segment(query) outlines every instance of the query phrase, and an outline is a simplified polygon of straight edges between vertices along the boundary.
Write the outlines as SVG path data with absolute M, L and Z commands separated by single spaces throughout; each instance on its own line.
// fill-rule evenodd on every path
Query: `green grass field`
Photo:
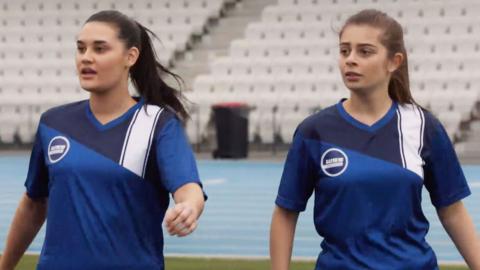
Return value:
M 269 262 L 266 260 L 244 260 L 222 259 L 208 259 L 186 258 L 166 258 L 166 269 L 169 270 L 264 270 L 269 269 Z M 16 270 L 34 270 L 39 256 L 24 256 Z M 312 270 L 314 267 L 314 262 L 294 262 L 292 265 L 291 270 Z M 468 267 L 456 266 L 441 266 L 440 270 L 468 270 Z

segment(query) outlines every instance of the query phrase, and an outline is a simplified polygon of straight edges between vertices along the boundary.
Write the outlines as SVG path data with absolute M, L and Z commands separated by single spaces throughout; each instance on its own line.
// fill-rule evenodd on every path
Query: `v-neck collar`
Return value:
M 369 126 L 359 121 L 353 117 L 347 112 L 343 106 L 343 102 L 347 99 L 341 99 L 336 105 L 338 111 L 341 117 L 348 122 L 354 126 L 358 128 L 372 133 L 375 132 L 384 126 L 394 117 L 397 107 L 397 103 L 393 100 L 390 108 L 384 116 L 378 120 L 373 124 Z
M 133 115 L 136 110 L 141 107 L 144 103 L 143 98 L 139 99 L 137 103 L 131 107 L 124 113 L 118 117 L 104 124 L 103 124 L 96 118 L 91 110 L 89 101 L 87 99 L 86 106 L 86 111 L 87 119 L 94 125 L 97 130 L 102 131 L 109 129 L 115 126 L 116 126 L 124 121 L 132 115 Z

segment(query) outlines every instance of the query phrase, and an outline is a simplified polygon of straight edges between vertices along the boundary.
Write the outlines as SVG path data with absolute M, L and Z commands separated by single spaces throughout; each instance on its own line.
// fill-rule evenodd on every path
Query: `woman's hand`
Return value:
M 169 234 L 181 237 L 191 234 L 196 228 L 198 223 L 198 219 L 203 211 L 205 199 L 202 189 L 198 183 L 188 183 L 177 189 L 173 195 L 176 205 L 166 211 L 164 220 L 165 226 Z
M 197 209 L 187 202 L 186 202 L 176 204 L 173 208 L 169 208 L 166 213 L 164 221 L 168 232 L 171 235 L 176 235 L 182 237 L 190 234 L 196 229 L 197 225 L 198 213 Z

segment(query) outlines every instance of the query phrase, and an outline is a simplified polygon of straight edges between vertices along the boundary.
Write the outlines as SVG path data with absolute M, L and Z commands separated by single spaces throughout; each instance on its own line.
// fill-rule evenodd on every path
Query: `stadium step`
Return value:
M 209 73 L 209 63 L 219 57 L 228 55 L 229 47 L 232 40 L 243 38 L 247 25 L 251 22 L 260 20 L 263 9 L 268 5 L 275 4 L 277 0 L 241 0 L 224 11 L 224 16 L 217 21 L 212 23 L 204 35 L 199 38 L 199 41 L 193 44 L 192 48 L 175 61 L 173 71 L 181 76 L 185 80 L 185 89 L 192 89 L 193 83 L 196 76 Z

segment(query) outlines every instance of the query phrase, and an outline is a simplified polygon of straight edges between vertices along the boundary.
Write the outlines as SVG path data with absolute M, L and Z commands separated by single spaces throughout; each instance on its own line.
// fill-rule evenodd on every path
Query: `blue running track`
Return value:
M 270 221 L 277 189 L 282 170 L 282 162 L 232 161 L 199 161 L 199 168 L 201 177 L 204 182 L 209 198 L 197 231 L 189 237 L 181 238 L 166 236 L 165 253 L 168 255 L 240 257 L 267 257 Z M 4 247 L 7 231 L 20 197 L 24 190 L 23 184 L 28 166 L 28 156 L 24 154 L 0 156 L 0 225 L 0 253 Z M 463 261 L 456 249 L 439 222 L 434 209 L 431 205 L 428 194 L 424 190 L 423 199 L 424 212 L 432 225 L 427 240 L 432 246 L 441 262 L 459 262 Z M 313 204 L 311 199 L 307 211 L 301 214 L 297 228 L 293 253 L 296 258 L 314 259 L 320 251 L 320 244 L 321 240 L 314 230 L 312 212 Z M 480 232 L 480 166 L 464 166 L 464 171 L 468 179 L 473 194 L 464 201 L 475 222 L 478 231 Z M 39 253 L 43 242 L 44 232 L 44 227 L 28 250 L 32 253 Z

